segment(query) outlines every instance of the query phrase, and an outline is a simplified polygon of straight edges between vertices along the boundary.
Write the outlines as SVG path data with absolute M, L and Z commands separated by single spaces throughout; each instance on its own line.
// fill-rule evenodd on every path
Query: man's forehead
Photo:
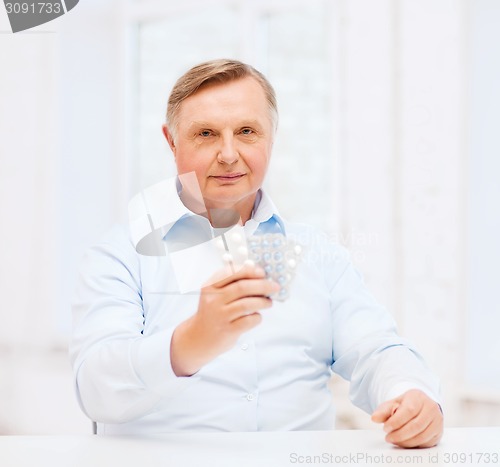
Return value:
M 247 105 L 256 104 L 265 104 L 266 100 L 265 92 L 260 83 L 251 77 L 243 78 L 222 83 L 218 82 L 206 84 L 181 102 L 179 107 L 194 106 L 203 101 L 217 101 L 228 104 L 242 100 L 248 100 Z M 251 99 L 249 101 L 249 95 L 251 95 Z
M 233 79 L 229 79 L 225 81 L 218 81 L 216 80 L 204 82 L 190 97 L 206 91 L 216 91 L 220 89 L 242 85 L 250 86 L 261 89 L 264 94 L 264 90 L 259 82 L 255 77 L 249 75 Z
M 239 126 L 262 127 L 263 121 L 253 118 L 242 118 L 235 120 L 231 120 L 231 123 L 235 126 Z M 211 119 L 195 120 L 191 120 L 188 124 L 189 128 L 199 128 L 208 127 L 218 123 L 218 119 L 213 118 Z M 263 115 L 263 119 L 267 117 L 266 115 Z
M 239 88 L 235 87 L 228 87 L 224 88 L 220 85 L 215 88 L 209 88 L 192 95 L 181 103 L 179 109 L 179 124 L 182 120 L 183 125 L 195 126 L 212 125 L 216 123 L 231 121 L 231 124 L 259 125 L 260 126 L 264 125 L 269 118 L 269 109 L 264 93 L 260 95 L 255 93 L 255 90 L 243 87 Z

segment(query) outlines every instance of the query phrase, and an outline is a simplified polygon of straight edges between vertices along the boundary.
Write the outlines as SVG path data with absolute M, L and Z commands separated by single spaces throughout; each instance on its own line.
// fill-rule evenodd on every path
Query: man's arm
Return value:
M 104 240 L 87 252 L 81 266 L 81 273 L 73 305 L 74 327 L 70 351 L 78 399 L 82 409 L 91 419 L 103 423 L 123 423 L 137 419 L 150 412 L 160 400 L 174 396 L 196 382 L 197 376 L 185 377 L 195 373 L 209 361 L 230 348 L 241 334 L 260 322 L 260 315 L 255 311 L 271 306 L 271 301 L 267 296 L 275 292 L 277 285 L 264 278 L 264 272 L 248 266 L 236 274 L 202 290 L 197 313 L 183 323 L 147 335 L 143 333 L 145 319 L 143 305 L 139 258 L 125 230 L 116 228 Z
M 103 423 L 124 423 L 140 418 L 151 411 L 162 398 L 173 397 L 194 382 L 196 378 L 180 378 L 173 372 L 170 360 L 170 343 L 175 326 L 169 327 L 148 335 L 144 335 L 145 323 L 141 270 L 139 258 L 125 228 L 116 227 L 99 243 L 87 251 L 81 265 L 80 275 L 73 303 L 73 333 L 70 348 L 70 356 L 73 369 L 78 400 L 83 411 L 93 420 Z
M 338 256 L 337 265 L 342 265 L 343 272 L 331 283 L 331 293 L 333 320 L 333 370 L 351 382 L 350 395 L 353 403 L 368 413 L 374 413 L 374 420 L 387 423 L 388 441 L 402 446 L 406 444 L 419 443 L 423 445 L 439 441 L 442 429 L 442 415 L 438 404 L 439 384 L 435 376 L 429 370 L 412 344 L 398 335 L 394 320 L 385 308 L 380 305 L 367 290 L 360 275 L 349 261 L 348 254 L 344 252 Z
M 241 334 L 257 326 L 261 321 L 261 316 L 258 311 L 272 306 L 272 300 L 268 297 L 279 290 L 279 285 L 266 279 L 263 269 L 253 266 L 244 266 L 240 271 L 202 289 L 198 310 L 193 316 L 179 325 L 173 335 L 171 345 L 171 357 L 172 367 L 176 375 L 181 376 L 193 375 L 203 366 L 216 357 L 232 348 Z

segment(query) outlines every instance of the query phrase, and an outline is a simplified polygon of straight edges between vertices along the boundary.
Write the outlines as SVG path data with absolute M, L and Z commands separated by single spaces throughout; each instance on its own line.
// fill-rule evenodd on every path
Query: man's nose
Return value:
M 217 157 L 218 163 L 224 163 L 230 165 L 235 163 L 239 159 L 239 155 L 235 143 L 234 138 L 231 134 L 231 136 L 223 137 L 221 141 L 221 145 Z

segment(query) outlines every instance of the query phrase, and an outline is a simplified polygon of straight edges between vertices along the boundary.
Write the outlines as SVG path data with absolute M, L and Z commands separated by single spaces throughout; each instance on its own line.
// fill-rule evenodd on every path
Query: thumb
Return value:
M 399 406 L 399 403 L 397 399 L 393 399 L 383 403 L 378 406 L 376 410 L 372 413 L 371 420 L 376 423 L 383 423 L 389 419 L 396 411 Z

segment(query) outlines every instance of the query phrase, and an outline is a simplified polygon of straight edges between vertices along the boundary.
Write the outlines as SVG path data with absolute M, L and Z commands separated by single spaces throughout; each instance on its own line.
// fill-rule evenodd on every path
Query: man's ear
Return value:
M 171 132 L 166 124 L 163 124 L 162 126 L 162 130 L 165 137 L 175 157 L 176 153 L 176 149 L 173 137 Z

